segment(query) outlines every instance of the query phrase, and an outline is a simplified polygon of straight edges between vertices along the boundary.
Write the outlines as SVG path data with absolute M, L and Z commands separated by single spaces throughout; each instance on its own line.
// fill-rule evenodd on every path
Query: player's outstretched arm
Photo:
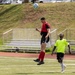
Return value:
M 37 28 L 36 27 L 36 31 L 41 32 L 41 30 Z
M 70 45 L 68 45 L 69 50 L 69 54 L 71 54 Z
M 52 51 L 51 55 L 53 55 L 54 50 L 55 52 L 56 47 L 55 45 Z

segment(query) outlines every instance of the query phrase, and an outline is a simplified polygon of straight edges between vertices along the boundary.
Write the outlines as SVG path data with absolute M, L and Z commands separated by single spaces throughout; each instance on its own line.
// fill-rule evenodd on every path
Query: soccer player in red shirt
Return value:
M 41 48 L 40 55 L 39 53 L 38 59 L 37 59 L 33 61 L 38 62 L 37 66 L 38 65 L 44 64 L 44 57 L 45 55 L 46 43 L 50 42 L 49 41 L 50 29 L 51 27 L 50 26 L 46 21 L 44 17 L 41 18 L 42 26 L 41 30 L 39 30 L 37 27 L 36 29 L 39 33 L 40 31 L 41 36 L 42 36 L 41 39 Z

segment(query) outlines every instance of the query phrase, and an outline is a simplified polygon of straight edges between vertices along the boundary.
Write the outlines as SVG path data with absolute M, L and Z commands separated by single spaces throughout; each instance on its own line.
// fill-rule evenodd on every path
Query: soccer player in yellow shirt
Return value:
M 61 73 L 63 73 L 66 67 L 66 66 L 63 62 L 63 60 L 65 52 L 65 47 L 68 46 L 69 50 L 70 55 L 71 54 L 70 47 L 69 43 L 65 40 L 67 39 L 62 38 L 64 37 L 64 34 L 60 34 L 59 37 L 61 38 L 57 40 L 52 51 L 52 56 L 53 54 L 53 53 L 55 50 L 56 49 L 57 49 L 56 53 L 57 51 L 57 59 L 58 61 L 61 65 L 61 70 L 62 68 Z

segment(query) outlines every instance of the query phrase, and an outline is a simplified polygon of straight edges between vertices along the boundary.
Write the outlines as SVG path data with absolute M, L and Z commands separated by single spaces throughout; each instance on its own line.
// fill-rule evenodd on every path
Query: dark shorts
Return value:
M 57 60 L 62 60 L 64 56 L 64 53 L 57 53 Z
M 49 38 L 45 38 L 45 36 L 42 36 L 41 40 L 41 44 L 44 43 L 48 43 L 50 38 L 48 37 Z

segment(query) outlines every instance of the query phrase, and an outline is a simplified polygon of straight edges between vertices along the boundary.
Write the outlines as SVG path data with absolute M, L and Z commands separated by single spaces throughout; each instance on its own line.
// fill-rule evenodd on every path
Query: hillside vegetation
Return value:
M 72 3 L 45 3 L 47 4 L 43 3 L 40 3 L 38 8 L 36 9 L 34 9 L 32 3 L 27 3 L 20 5 L 0 5 L 0 34 L 1 34 L 5 31 L 11 28 L 19 27 L 20 28 L 31 28 L 40 27 L 41 25 L 40 18 L 44 16 L 45 18 L 46 16 L 47 21 L 50 23 L 52 28 L 58 28 L 59 31 L 64 29 L 67 28 L 74 28 L 75 26 L 75 3 L 71 2 Z

